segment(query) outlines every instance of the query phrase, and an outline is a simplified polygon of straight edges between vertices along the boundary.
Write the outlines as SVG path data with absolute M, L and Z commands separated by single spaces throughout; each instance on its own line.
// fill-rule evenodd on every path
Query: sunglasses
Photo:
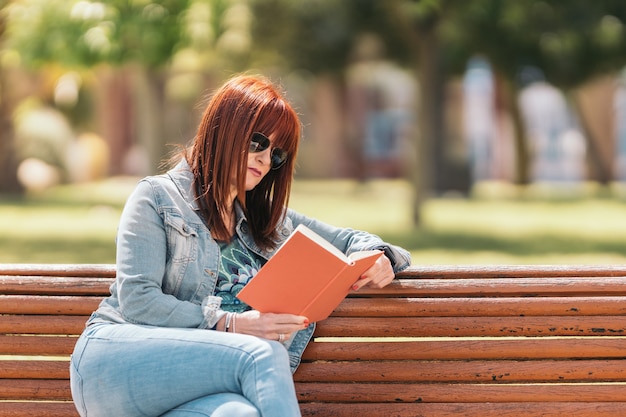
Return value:
M 262 152 L 269 148 L 271 145 L 270 139 L 262 133 L 256 132 L 251 137 L 249 148 L 249 153 L 257 153 Z M 275 170 L 283 166 L 286 161 L 288 157 L 288 153 L 286 151 L 279 148 L 273 147 L 271 151 L 271 169 Z

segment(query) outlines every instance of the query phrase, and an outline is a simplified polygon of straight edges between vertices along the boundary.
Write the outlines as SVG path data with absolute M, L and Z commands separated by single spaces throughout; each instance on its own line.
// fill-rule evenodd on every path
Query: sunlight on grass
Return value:
M 49 208 L 37 206 L 2 205 L 2 218 L 0 218 L 0 227 L 3 231 L 3 237 L 16 239 L 23 238 L 36 238 L 49 239 L 59 237 L 66 239 L 79 239 L 92 236 L 110 236 L 116 230 L 120 214 L 120 210 L 114 207 L 101 205 L 92 207 L 81 206 L 75 207 L 62 207 L 54 206 Z M 18 222 L 20 227 L 15 227 Z
M 412 229 L 411 218 L 411 188 L 407 182 L 398 180 L 394 181 L 374 181 L 364 184 L 349 180 L 323 181 L 306 181 L 302 180 L 295 183 L 290 202 L 290 207 L 304 214 L 318 219 L 333 225 L 365 230 L 375 233 L 404 231 Z
M 491 234 L 509 237 L 556 233 L 562 236 L 614 238 L 621 241 L 626 233 L 626 203 L 614 200 L 585 200 L 573 202 L 519 201 L 437 200 L 428 202 L 424 208 L 424 219 L 429 228 L 444 231 L 460 231 L 477 232 L 482 230 Z
M 570 191 L 550 194 L 548 188 L 520 189 L 499 185 L 481 189 L 473 198 L 437 198 L 425 202 L 422 212 L 423 223 L 419 229 L 413 228 L 411 207 L 412 191 L 409 183 L 401 180 L 377 180 L 364 183 L 348 180 L 298 180 L 294 184 L 290 206 L 300 212 L 334 225 L 370 231 L 410 251 L 416 264 L 626 264 L 626 206 L 624 190 L 612 195 L 588 185 L 577 195 Z M 138 180 L 134 178 L 113 178 L 99 183 L 57 187 L 45 193 L 18 200 L 0 199 L 0 262 L 25 262 L 62 263 L 67 262 L 110 263 L 115 261 L 115 235 L 123 204 Z

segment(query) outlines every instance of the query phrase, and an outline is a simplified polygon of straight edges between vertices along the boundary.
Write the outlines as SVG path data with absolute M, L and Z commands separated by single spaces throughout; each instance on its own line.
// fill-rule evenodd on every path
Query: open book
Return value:
M 366 270 L 370 268 L 384 252 L 378 250 L 357 252 L 347 256 L 320 236 L 304 225 L 299 225 L 290 236 L 254 277 L 238 294 L 238 298 L 260 312 L 287 313 L 305 316 L 312 322 L 323 320 L 329 316 L 350 291 L 352 286 Z

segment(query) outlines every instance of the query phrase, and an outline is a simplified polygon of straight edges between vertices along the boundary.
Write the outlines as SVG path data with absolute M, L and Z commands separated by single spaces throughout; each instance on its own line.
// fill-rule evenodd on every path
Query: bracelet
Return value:
M 228 312 L 225 317 L 225 319 L 224 332 L 228 332 L 230 327 L 231 321 L 232 318 L 234 313 Z

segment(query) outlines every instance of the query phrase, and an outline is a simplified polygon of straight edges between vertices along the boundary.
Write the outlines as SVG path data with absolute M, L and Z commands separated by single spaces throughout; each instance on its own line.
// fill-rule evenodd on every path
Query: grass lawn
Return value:
M 571 196 L 513 191 L 496 188 L 484 189 L 473 198 L 438 198 L 427 201 L 422 209 L 423 225 L 415 230 L 411 223 L 411 188 L 406 182 L 399 180 L 380 180 L 361 185 L 348 180 L 320 181 L 296 180 L 290 204 L 294 209 L 332 224 L 368 230 L 410 250 L 415 264 L 602 264 L 626 263 L 626 201 L 621 197 L 594 192 L 586 192 Z M 0 198 L 0 263 L 109 263 L 115 261 L 115 234 L 123 203 L 137 181 L 133 178 L 113 178 L 98 183 L 57 187 L 42 194 L 19 199 Z

